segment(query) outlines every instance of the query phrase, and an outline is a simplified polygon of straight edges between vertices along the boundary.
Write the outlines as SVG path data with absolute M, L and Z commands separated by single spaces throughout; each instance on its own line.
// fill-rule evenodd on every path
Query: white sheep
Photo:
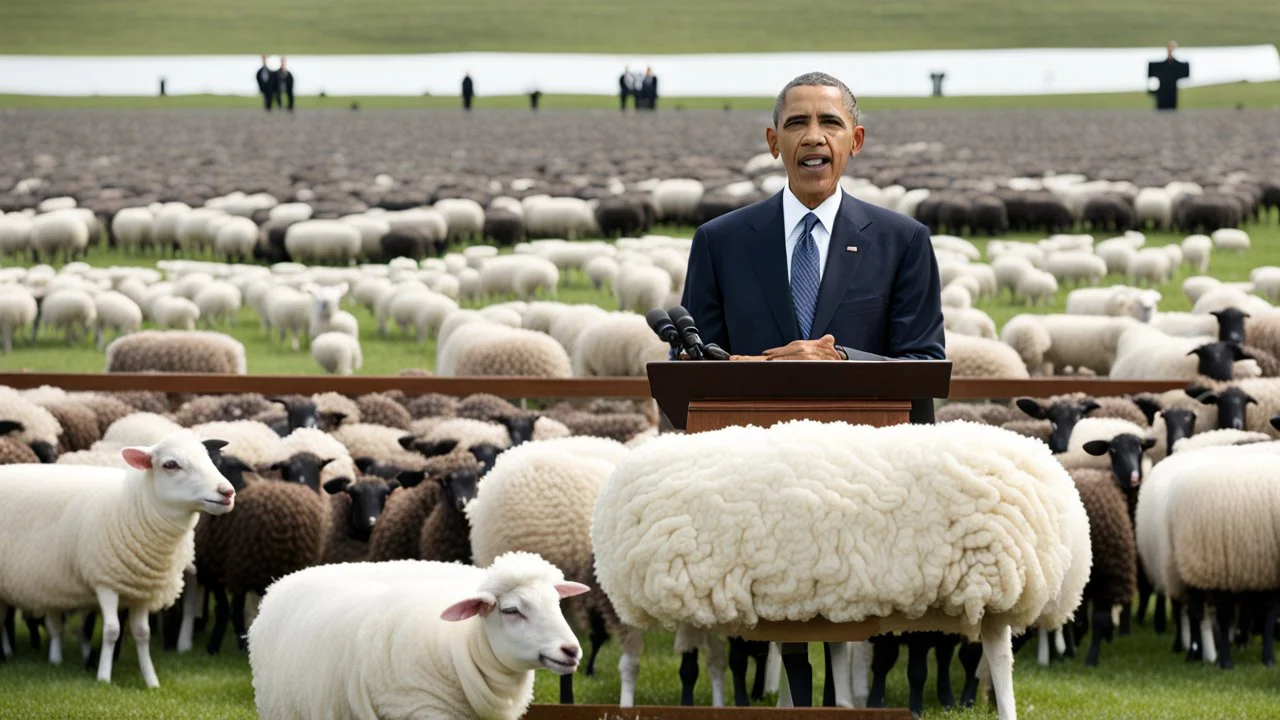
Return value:
M 0 214 L 0 256 L 10 256 L 24 254 L 31 249 L 31 232 L 32 220 L 24 215 L 17 213 Z
M 109 329 L 114 330 L 117 336 L 136 332 L 140 329 L 143 318 L 142 310 L 133 300 L 121 293 L 113 291 L 108 291 L 99 294 L 94 300 L 96 313 L 95 332 L 97 349 L 102 350 L 105 344 L 105 331 Z
M 648 362 L 667 360 L 669 346 L 654 334 L 643 316 L 630 313 L 612 313 L 592 321 L 577 337 L 572 356 L 573 375 L 580 377 L 613 376 L 646 377 Z
M 941 294 L 941 298 L 942 306 L 948 308 L 963 309 L 971 307 L 973 302 L 973 298 L 970 292 L 964 285 L 954 282 L 952 282 L 942 289 Z
M 56 210 L 51 212 L 37 215 L 32 221 L 30 232 L 30 241 L 32 249 L 40 256 L 51 259 L 61 254 L 63 258 L 69 260 L 72 255 L 81 253 L 87 248 L 89 240 L 89 227 L 75 210 Z
M 327 262 L 332 261 L 346 264 L 355 259 L 362 250 L 362 236 L 360 230 L 353 225 L 336 220 L 306 220 L 289 226 L 285 233 L 284 244 L 289 256 L 297 262 Z
M 1248 234 L 1243 230 L 1236 228 L 1223 228 L 1213 232 L 1210 236 L 1215 249 L 1233 252 L 1243 252 L 1248 250 L 1250 246 L 1250 239 Z
M 1031 261 L 1026 257 L 1012 253 L 996 256 L 992 261 L 991 266 L 996 277 L 998 289 L 1009 289 L 1011 293 L 1015 293 L 1018 282 L 1022 277 L 1034 268 Z
M 192 299 L 199 310 L 199 317 L 204 320 L 207 326 L 212 328 L 215 321 L 226 322 L 233 328 L 236 324 L 236 317 L 242 304 L 242 296 L 240 290 L 229 282 L 215 281 L 199 289 Z
M 1095 285 L 1107 274 L 1107 264 L 1103 259 L 1089 252 L 1071 250 L 1051 253 L 1046 259 L 1045 269 L 1060 282 L 1077 282 L 1086 281 L 1090 284 Z
M 944 329 L 958 334 L 997 340 L 998 336 L 994 320 L 985 312 L 976 308 L 967 308 L 961 309 L 944 307 L 942 310 L 944 318 Z
M 1169 281 L 1177 265 L 1163 248 L 1144 248 L 1137 252 L 1128 268 L 1128 276 L 1132 282 L 1154 285 L 1162 284 Z
M 1142 322 L 1149 322 L 1156 313 L 1156 307 L 1162 296 L 1157 290 L 1145 290 L 1119 285 L 1104 288 L 1082 288 L 1073 290 L 1067 295 L 1065 313 L 1070 314 L 1116 316 L 1130 316 Z
M 524 714 L 533 697 L 533 669 L 544 668 L 563 676 L 575 671 L 582 649 L 560 610 L 559 601 L 589 591 L 586 585 L 565 581 L 561 571 L 534 554 L 511 553 L 498 558 L 486 569 L 450 563 L 411 561 L 348 563 L 307 568 L 272 584 L 247 635 L 257 710 L 265 720 L 332 715 L 387 718 L 438 717 L 479 717 L 514 720 Z
M 287 286 L 282 285 L 274 287 L 267 291 L 263 299 L 264 317 L 269 328 L 278 334 L 282 343 L 289 337 L 292 350 L 297 351 L 300 347 L 300 337 L 309 330 L 311 296 Z
M 13 334 L 33 325 L 38 314 L 38 303 L 29 291 L 21 286 L 0 284 L 0 340 L 2 340 L 4 353 L 9 355 L 13 347 Z
M 1208 271 L 1214 242 L 1208 237 L 1203 235 L 1192 235 L 1185 238 L 1180 244 L 1183 254 L 1183 261 L 1190 266 L 1195 272 L 1203 274 Z
M 572 369 L 570 359 L 565 349 L 549 335 L 486 321 L 465 324 L 450 335 L 441 347 L 437 375 L 481 376 L 571 377 Z
M 111 220 L 111 230 L 116 239 L 116 246 L 126 253 L 146 249 L 152 246 L 152 229 L 154 221 L 154 215 L 148 208 L 142 207 L 122 208 Z
M 162 296 L 154 300 L 150 306 L 150 316 L 157 327 L 162 329 L 175 328 L 184 329 L 190 331 L 195 329 L 196 323 L 200 316 L 200 308 L 193 302 L 183 297 L 169 296 Z
M 328 331 L 314 336 L 311 343 L 311 353 L 316 362 L 330 374 L 350 375 L 362 367 L 362 351 L 358 339 L 353 335 L 338 331 Z
M 1018 278 L 1013 290 L 1016 297 L 1020 297 L 1024 304 L 1037 305 L 1046 302 L 1056 294 L 1059 288 L 1057 280 L 1054 275 L 1046 271 L 1029 268 Z
M 1023 379 L 1030 377 L 1027 368 L 1013 348 L 996 340 L 945 332 L 946 357 L 953 363 L 953 377 L 973 377 Z
M 704 433 L 662 435 L 640 446 L 620 462 L 597 499 L 591 532 L 598 580 L 624 623 L 641 628 L 687 624 L 731 634 L 767 621 L 876 622 L 879 632 L 942 631 L 982 640 L 1002 720 L 1016 718 L 1012 684 L 1011 632 L 1039 622 L 1055 627 L 1069 619 L 1080 602 L 1091 564 L 1088 520 L 1073 482 L 1041 441 L 975 423 L 882 427 L 793 420 L 767 428 L 733 427 Z M 868 504 L 869 497 L 893 500 Z M 929 446 L 928 454 L 909 450 Z
M 1184 294 L 1193 305 L 1205 294 L 1209 291 L 1222 285 L 1221 281 L 1211 276 L 1199 275 L 1188 277 L 1182 282 L 1181 288 Z
M 154 445 L 166 437 L 182 429 L 179 425 L 163 415 L 145 412 L 139 412 L 122 417 L 112 423 L 102 435 L 102 442 L 120 447 L 135 445 Z
M 1266 300 L 1231 285 L 1220 285 L 1204 292 L 1194 303 L 1192 312 L 1199 314 L 1210 313 L 1232 307 L 1238 308 L 1252 315 L 1263 315 L 1272 310 L 1271 306 Z
M 183 569 L 193 561 L 193 531 L 199 512 L 218 515 L 232 511 L 235 491 L 210 460 L 210 451 L 191 431 L 180 431 L 149 447 L 128 447 L 120 452 L 130 469 L 44 465 L 11 465 L 0 467 L 0 487 L 7 501 L 0 505 L 0 525 L 6 537 L 0 545 L 0 603 L 47 614 L 51 632 L 50 659 L 60 661 L 61 613 L 91 607 L 99 609 L 104 625 L 97 680 L 110 683 L 115 647 L 121 632 L 117 610 L 127 609 L 144 682 L 151 689 L 160 686 L 149 652 L 149 614 L 173 604 L 181 590 Z
M 546 295 L 554 298 L 561 274 L 555 263 L 544 258 L 536 257 L 524 257 L 516 264 L 511 279 L 511 288 L 520 299 L 527 300 L 532 299 L 539 290 Z M 481 271 L 482 285 L 484 275 L 483 270 Z
M 68 343 L 74 343 L 80 336 L 88 336 L 95 324 L 97 317 L 96 305 L 92 296 L 83 290 L 75 289 L 62 289 L 46 295 L 41 305 L 41 310 L 36 324 L 65 329 Z
M 1099 317 L 1062 314 L 1040 315 L 1023 314 L 1010 319 L 1001 330 L 1001 340 L 1015 349 L 1023 360 L 1032 376 L 1064 372 L 1067 367 L 1077 370 L 1086 368 L 1099 375 L 1107 375 L 1115 358 L 1119 338 L 1126 330 L 1140 323 L 1131 317 Z
M 701 181 L 683 178 L 662 180 L 652 191 L 652 200 L 657 211 L 658 219 L 673 222 L 690 219 L 694 216 L 698 204 L 702 199 L 705 189 Z
M 335 286 L 308 285 L 303 288 L 312 298 L 308 329 L 310 337 L 314 339 L 327 332 L 341 332 L 358 339 L 359 329 L 357 320 L 352 314 L 340 309 L 341 302 L 349 287 L 347 283 L 341 283 Z
M 361 236 L 361 254 L 367 258 L 376 258 L 381 256 L 381 238 L 391 231 L 391 225 L 386 219 L 368 215 L 348 215 L 340 218 L 340 221 L 356 227 Z
M 484 218 L 484 208 L 474 200 L 462 198 L 439 199 L 432 207 L 444 216 L 448 227 L 447 239 L 451 242 L 476 239 L 483 234 Z
M 664 307 L 674 288 L 671 275 L 660 267 L 626 264 L 620 268 L 614 287 L 614 294 L 619 310 L 630 310 L 644 313 L 656 308 Z
M 244 217 L 230 217 L 219 226 L 214 236 L 213 245 L 215 254 L 220 257 L 247 260 L 253 256 L 253 250 L 257 242 L 259 230 L 257 226 L 251 219 Z

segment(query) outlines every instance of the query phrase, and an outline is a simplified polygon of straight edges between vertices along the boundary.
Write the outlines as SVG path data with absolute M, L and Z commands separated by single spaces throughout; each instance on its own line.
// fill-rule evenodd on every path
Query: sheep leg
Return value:
M 711 686 L 713 707 L 725 707 L 724 679 L 727 661 L 725 641 L 722 635 L 709 634 L 706 641 L 707 669 Z
M 822 707 L 835 707 L 835 687 L 832 656 L 832 644 L 827 642 L 823 642 L 824 666 L 824 679 L 822 703 Z
M 807 643 L 783 643 L 781 649 L 783 663 L 787 673 L 790 691 L 790 695 L 795 707 L 812 707 L 812 668 L 808 659 Z
M 681 706 L 693 706 L 694 687 L 699 673 L 697 656 L 699 651 L 695 648 L 683 652 L 679 673 L 682 685 L 681 700 Z
M 1176 600 L 1170 600 L 1170 615 L 1175 624 L 1174 639 L 1172 652 L 1183 652 L 1190 643 L 1190 629 L 1189 622 L 1184 605 Z
M 967 641 L 961 644 L 959 651 L 959 657 L 964 673 L 965 680 L 961 695 L 961 705 L 966 708 L 972 708 L 975 703 L 979 688 L 979 680 L 978 671 L 983 655 L 983 649 L 981 644 Z
M 955 707 L 956 703 L 951 681 L 950 672 L 951 662 L 957 647 L 960 641 L 958 636 L 952 635 L 946 635 L 935 645 L 935 653 L 938 673 L 937 690 L 939 702 L 946 709 L 951 709 Z
M 872 653 L 872 660 L 871 664 L 872 678 L 867 704 L 867 708 L 879 708 L 884 707 L 885 699 L 885 687 L 888 674 L 896 663 L 899 653 L 899 644 L 897 638 L 892 636 L 879 636 L 871 639 Z
M 764 641 L 747 641 L 747 650 L 749 655 L 754 658 L 756 671 L 751 692 L 751 699 L 758 700 L 764 698 L 767 688 L 768 673 L 770 669 L 770 661 L 773 656 L 772 644 Z M 774 670 L 780 670 L 780 656 L 775 663 Z M 777 683 L 776 681 L 768 692 L 777 692 Z
M 619 661 L 620 685 L 620 707 L 633 707 L 635 703 L 635 693 L 640 665 L 639 659 L 643 650 L 644 636 L 641 631 L 633 629 L 618 632 L 618 640 L 623 652 Z
M 826 648 L 825 653 L 829 659 L 828 676 L 827 684 L 832 686 L 832 705 L 827 705 L 824 697 L 824 706 L 832 706 L 846 708 L 853 708 L 853 703 L 851 682 L 852 676 L 850 666 L 851 643 L 845 642 L 825 643 Z
M 1146 576 L 1145 570 L 1140 559 L 1137 566 L 1137 582 L 1138 596 L 1136 605 L 1133 614 L 1133 621 L 1140 625 L 1145 625 L 1147 608 L 1153 592 L 1153 588 Z
M 782 663 L 782 657 L 779 650 L 777 663 L 778 667 L 779 683 L 778 697 L 776 706 L 780 708 L 789 708 L 794 707 L 790 692 L 790 684 L 785 675 L 785 667 Z M 770 643 L 776 646 L 777 643 Z
M 851 685 L 853 706 L 857 708 L 866 708 L 869 691 L 868 677 L 871 647 L 867 641 L 858 641 L 850 644 L 851 663 Z
M 63 622 L 64 618 L 62 612 L 51 610 L 45 615 L 45 623 L 50 637 L 49 642 L 49 663 L 53 665 L 61 665 L 63 660 L 62 653 L 62 635 L 64 627 Z
M 995 627 L 984 626 L 982 632 L 983 655 L 989 667 L 992 685 L 996 695 L 997 713 L 998 720 L 1016 720 L 1017 715 L 1013 687 L 1013 659 L 1011 643 L 1011 631 L 1009 625 L 999 625 Z
M 1167 629 L 1167 624 L 1165 611 L 1166 599 L 1163 593 L 1154 593 L 1153 612 L 1153 628 L 1157 634 L 1163 634 Z
M 1217 663 L 1220 669 L 1232 669 L 1234 665 L 1231 656 L 1231 625 L 1234 609 L 1232 599 L 1229 595 L 1221 594 L 1214 598 L 1217 610 L 1216 627 L 1217 632 L 1215 637 L 1218 652 Z
M 781 681 L 782 667 L 780 647 L 777 643 L 771 642 L 768 645 L 767 657 L 765 663 L 764 692 L 769 693 L 779 693 L 782 685 Z
M 913 716 L 917 718 L 923 714 L 923 694 L 928 675 L 928 654 L 930 643 L 922 638 L 912 638 L 907 641 L 908 651 L 908 661 L 907 672 L 909 691 L 909 707 Z
M 193 575 L 184 572 L 184 589 L 182 595 L 182 620 L 177 634 L 176 649 L 178 653 L 186 653 L 192 649 L 195 620 L 198 605 L 201 598 L 200 590 Z
M 149 641 L 151 633 L 150 622 L 150 615 L 143 606 L 134 606 L 129 609 L 129 622 L 136 648 L 141 674 L 147 687 L 153 689 L 159 687 L 159 681 L 151 658 Z
M 219 652 L 228 621 L 229 604 L 225 594 L 225 587 L 211 588 L 215 602 L 214 621 L 207 648 L 207 652 L 212 655 Z
M 1266 609 L 1262 634 L 1262 662 L 1264 666 L 1271 667 L 1276 664 L 1274 645 L 1275 627 L 1280 604 L 1273 596 L 1269 601 L 1269 605 Z
M 0 663 L 13 655 L 16 642 L 15 631 L 15 622 L 16 610 L 0 600 L 0 615 L 3 619 L 0 629 Z
M 585 669 L 585 676 L 592 677 L 595 673 L 595 663 L 600 649 L 608 640 L 610 636 L 602 615 L 595 611 L 588 612 L 589 634 L 591 645 L 591 653 Z
M 729 653 L 728 664 L 732 679 L 734 694 L 734 705 L 738 707 L 746 707 L 750 705 L 750 700 L 748 696 L 746 685 L 746 677 L 748 661 L 748 650 L 746 645 L 747 641 L 738 637 L 730 637 L 729 642 Z
M 2 336 L 3 348 L 4 354 L 10 354 L 12 351 L 12 329 L 7 323 L 2 327 L 0 327 L 0 336 Z
M 559 703 L 563 705 L 574 705 L 573 674 L 560 675 L 559 688 Z
M 1051 642 L 1049 630 L 1044 627 L 1040 627 L 1038 631 L 1037 654 L 1037 664 L 1042 667 L 1048 667 L 1051 662 Z
M 94 630 L 97 622 L 98 615 L 97 611 L 88 611 L 84 613 L 80 629 L 81 655 L 82 664 L 86 670 L 92 670 L 96 660 L 94 656 L 93 646 L 92 642 Z
M 247 652 L 247 637 L 245 615 L 245 604 L 247 591 L 243 590 L 234 591 L 232 598 L 231 621 L 238 648 L 243 652 Z
M 1094 667 L 1098 666 L 1101 645 L 1103 640 L 1111 641 L 1114 629 L 1110 609 L 1102 605 L 1095 603 L 1093 613 L 1093 634 L 1085 661 L 1085 666 Z
M 119 595 L 108 588 L 97 588 L 96 593 L 100 611 L 103 621 L 102 644 L 99 659 L 97 677 L 98 681 L 110 683 L 115 649 L 117 643 L 120 638 L 121 630 L 118 614 L 119 604 Z

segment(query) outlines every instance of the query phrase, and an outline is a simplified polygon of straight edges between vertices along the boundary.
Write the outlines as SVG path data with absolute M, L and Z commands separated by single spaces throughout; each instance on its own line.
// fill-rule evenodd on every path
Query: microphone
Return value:
M 705 344 L 701 339 L 692 317 L 684 307 L 677 305 L 669 310 L 669 314 L 684 340 L 685 346 L 691 359 L 729 360 L 729 354 L 714 344 Z M 697 357 L 693 354 L 696 347 Z
M 673 323 L 667 312 L 658 307 L 646 313 L 645 318 L 648 325 L 660 339 L 669 344 L 678 355 L 684 348 L 680 333 Z

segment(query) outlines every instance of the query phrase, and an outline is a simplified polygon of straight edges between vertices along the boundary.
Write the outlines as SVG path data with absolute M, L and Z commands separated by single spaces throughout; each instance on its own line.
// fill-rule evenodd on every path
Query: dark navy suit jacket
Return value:
M 895 358 L 908 359 L 945 359 L 939 273 L 927 228 L 909 217 L 861 201 L 845 193 L 834 224 L 809 340 L 831 334 L 852 360 Z M 715 343 L 732 354 L 757 355 L 800 338 L 788 280 L 781 192 L 765 200 L 723 215 L 699 227 L 693 238 L 682 304 L 695 320 L 703 342 Z

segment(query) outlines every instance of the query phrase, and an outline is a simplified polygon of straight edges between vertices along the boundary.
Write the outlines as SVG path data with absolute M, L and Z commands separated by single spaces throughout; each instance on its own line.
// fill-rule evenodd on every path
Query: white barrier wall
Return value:
M 470 70 L 479 96 L 524 94 L 535 88 L 545 93 L 616 95 L 623 66 L 640 69 L 650 64 L 659 78 L 660 96 L 773 96 L 789 79 L 809 70 L 822 70 L 843 79 L 857 94 L 872 97 L 927 96 L 931 91 L 930 73 L 945 71 L 945 95 L 1018 95 L 1142 91 L 1147 89 L 1147 62 L 1165 59 L 1166 50 L 1159 48 L 1027 49 L 845 53 L 788 53 L 634 56 L 516 53 L 462 53 L 406 55 L 289 56 L 297 94 L 364 95 L 457 95 L 464 72 Z M 0 93 L 55 95 L 155 95 L 163 75 L 169 94 L 256 94 L 254 76 L 261 61 L 252 56 L 61 57 L 0 55 Z M 1245 81 L 1280 81 L 1280 55 L 1274 45 L 1230 47 L 1180 48 L 1177 57 L 1191 64 L 1191 76 L 1182 87 Z

